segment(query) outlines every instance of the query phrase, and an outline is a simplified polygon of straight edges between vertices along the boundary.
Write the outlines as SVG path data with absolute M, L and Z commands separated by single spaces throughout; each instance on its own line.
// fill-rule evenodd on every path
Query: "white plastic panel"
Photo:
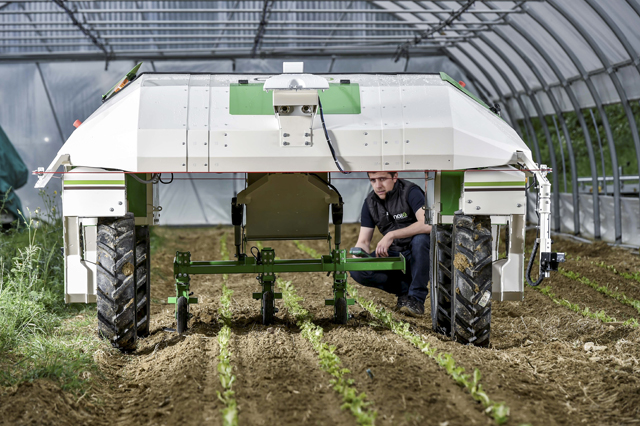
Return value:
M 96 257 L 97 223 L 96 219 L 81 219 L 77 217 L 64 217 L 64 224 L 65 292 L 65 303 L 96 303 L 96 272 L 95 268 Z M 81 234 L 84 241 L 84 247 L 81 242 Z
M 209 171 L 209 134 L 210 106 L 210 75 L 191 75 L 189 82 L 188 113 L 187 139 L 188 143 L 187 154 L 188 158 L 187 165 L 187 170 L 191 172 L 205 172 Z

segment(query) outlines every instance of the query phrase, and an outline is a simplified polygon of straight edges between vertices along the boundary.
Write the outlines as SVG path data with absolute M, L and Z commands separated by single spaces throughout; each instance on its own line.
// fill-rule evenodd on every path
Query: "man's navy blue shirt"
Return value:
M 425 200 L 424 194 L 418 186 L 414 186 L 409 190 L 408 197 L 408 202 L 414 213 L 424 206 Z M 362 208 L 361 217 L 361 226 L 369 228 L 375 228 L 375 224 L 368 208 L 366 201 L 365 201 Z

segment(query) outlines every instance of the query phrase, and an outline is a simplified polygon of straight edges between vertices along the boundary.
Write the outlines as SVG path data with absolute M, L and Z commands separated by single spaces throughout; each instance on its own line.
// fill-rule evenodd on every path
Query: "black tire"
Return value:
M 453 327 L 453 339 L 462 343 L 485 347 L 490 343 L 492 274 L 492 238 L 490 216 L 480 216 L 455 215 L 454 220 L 454 226 L 453 273 L 455 292 L 453 307 L 454 316 Z
M 349 318 L 347 302 L 345 298 L 339 298 L 335 301 L 334 310 L 334 316 L 336 324 L 347 324 L 348 318 Z
M 187 331 L 188 317 L 188 303 L 187 299 L 183 296 L 178 298 L 176 305 L 176 319 L 177 323 L 176 328 L 178 334 L 182 334 Z
M 271 290 L 263 293 L 262 304 L 262 321 L 263 325 L 268 325 L 273 323 L 274 313 L 275 309 L 274 302 L 274 294 Z
M 430 281 L 431 297 L 431 305 L 432 327 L 435 332 L 451 337 L 452 327 L 452 316 L 453 284 L 452 267 L 452 237 L 453 225 L 434 225 L 432 231 L 432 247 L 435 248 L 432 257 L 432 272 Z
M 135 261 L 134 257 L 135 227 L 133 214 L 129 213 L 125 217 L 115 218 L 100 218 L 98 222 L 97 243 L 97 293 L 98 327 L 99 335 L 109 340 L 113 346 L 122 350 L 131 350 L 135 348 L 137 334 L 135 316 Z
M 150 319 L 150 249 L 149 228 L 146 226 L 136 226 L 136 246 L 135 250 L 136 260 L 136 311 L 137 333 L 137 337 L 145 337 L 149 335 Z

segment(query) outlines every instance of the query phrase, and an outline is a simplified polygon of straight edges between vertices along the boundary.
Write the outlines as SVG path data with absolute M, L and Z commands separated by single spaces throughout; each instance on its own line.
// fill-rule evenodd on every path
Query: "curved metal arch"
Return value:
M 518 104 L 521 110 L 526 129 L 529 135 L 529 137 L 533 142 L 535 154 L 539 164 L 541 160 L 539 147 L 537 139 L 530 117 L 526 108 L 519 97 L 515 96 L 514 98 Z M 489 72 L 463 47 L 456 44 L 456 48 L 469 58 L 474 64 L 485 76 L 493 87 L 502 102 L 509 111 L 509 105 L 499 87 Z M 516 125 L 516 131 L 521 135 L 525 134 L 519 129 L 515 116 L 510 112 L 511 117 L 513 117 L 513 121 Z M 508 82 L 501 70 L 497 69 L 503 79 Z
M 536 38 L 532 36 L 519 24 L 509 17 L 506 20 L 512 28 L 531 44 L 534 49 L 543 57 L 565 89 L 574 109 L 583 132 L 587 149 L 592 177 L 592 188 L 598 188 L 598 174 L 594 150 L 588 127 L 583 113 L 573 89 L 565 78 L 556 64 L 547 52 L 541 45 Z M 594 215 L 593 214 L 594 224 L 594 238 L 601 239 L 601 228 L 599 208 L 599 191 L 592 191 Z M 574 191 L 578 190 L 576 185 Z
M 532 93 L 528 84 L 514 63 L 490 40 L 486 36 L 481 34 L 479 36 L 487 45 L 491 49 L 500 57 L 511 70 L 522 85 L 526 92 L 535 109 L 542 127 L 544 135 L 547 140 L 552 169 L 554 172 L 552 176 L 553 184 L 555 188 L 559 188 L 559 181 L 557 163 L 554 146 L 548 126 L 543 112 L 536 97 Z M 556 189 L 552 193 L 554 204 L 553 203 L 554 226 L 554 230 L 560 231 L 560 202 L 559 191 Z M 488 55 L 484 54 L 484 50 L 474 41 L 470 39 L 469 43 L 481 53 L 487 60 L 491 62 L 493 66 L 497 68 L 497 64 Z M 515 97 L 515 87 L 509 82 L 510 87 Z
M 444 50 L 445 56 L 460 69 L 469 80 L 471 82 L 478 88 L 478 93 L 480 97 L 485 103 L 490 104 L 490 93 L 478 79 L 474 77 L 473 73 L 471 73 L 467 67 L 452 54 L 448 50 Z M 509 122 L 511 122 L 511 117 L 509 114 Z
M 614 181 L 614 207 L 616 244 L 621 242 L 621 219 L 620 184 L 617 156 L 612 131 L 599 94 L 592 80 L 586 71 L 582 64 L 573 51 L 559 34 L 555 30 L 551 25 L 541 18 L 539 14 L 533 10 L 525 3 L 521 8 L 547 31 L 570 59 L 579 72 L 586 84 L 596 105 L 602 120 L 607 138 L 612 164 Z M 553 0 L 547 0 L 551 5 Z
M 566 140 L 571 168 L 572 189 L 572 193 L 574 220 L 574 234 L 578 235 L 580 232 L 579 200 L 577 175 L 575 157 L 569 132 L 561 110 L 555 96 L 548 86 L 543 78 L 537 65 L 523 52 L 521 48 L 508 37 L 504 33 L 501 29 L 495 28 L 494 33 L 498 36 L 516 52 L 531 69 L 544 91 L 548 95 L 562 128 Z M 487 8 L 494 9 L 492 4 L 486 3 Z M 558 133 L 558 143 L 562 144 L 559 132 Z M 482 16 L 477 17 L 481 20 L 487 20 Z M 533 93 L 530 97 L 536 97 Z M 555 191 L 559 192 L 559 188 Z
M 634 50 L 629 41 L 619 27 L 611 17 L 602 7 L 592 0 L 586 0 L 587 2 L 593 9 L 607 24 L 614 33 L 633 61 L 638 71 L 640 72 L 640 58 L 635 50 Z M 631 132 L 635 147 L 639 178 L 640 178 L 640 138 L 637 126 L 633 112 L 630 106 L 623 103 L 623 108 L 624 108 L 631 125 Z
M 513 124 L 519 134 L 522 134 L 514 114 L 511 110 L 504 97 L 497 83 L 490 73 L 482 66 L 465 50 L 459 46 L 454 47 L 461 51 L 463 55 L 467 56 L 472 63 L 476 66 L 491 85 L 501 102 L 503 102 L 504 106 L 513 122 Z M 451 52 L 447 52 L 447 55 L 451 55 L 452 57 L 456 57 Z M 463 63 L 462 62 L 456 59 L 459 63 Z

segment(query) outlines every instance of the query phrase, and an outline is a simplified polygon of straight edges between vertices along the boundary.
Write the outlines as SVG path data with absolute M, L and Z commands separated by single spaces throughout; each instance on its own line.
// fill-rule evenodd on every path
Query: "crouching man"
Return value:
M 357 282 L 365 286 L 374 287 L 396 295 L 397 299 L 396 310 L 411 316 L 420 316 L 424 314 L 424 306 L 428 291 L 430 253 L 430 238 L 431 226 L 425 224 L 425 195 L 420 187 L 408 181 L 398 178 L 397 172 L 369 172 L 368 176 L 373 189 L 366 198 L 361 212 L 361 228 L 356 246 L 368 252 L 376 225 L 383 236 L 371 255 L 377 257 L 397 257 L 401 253 L 406 259 L 406 274 L 399 271 L 353 271 L 350 276 Z

